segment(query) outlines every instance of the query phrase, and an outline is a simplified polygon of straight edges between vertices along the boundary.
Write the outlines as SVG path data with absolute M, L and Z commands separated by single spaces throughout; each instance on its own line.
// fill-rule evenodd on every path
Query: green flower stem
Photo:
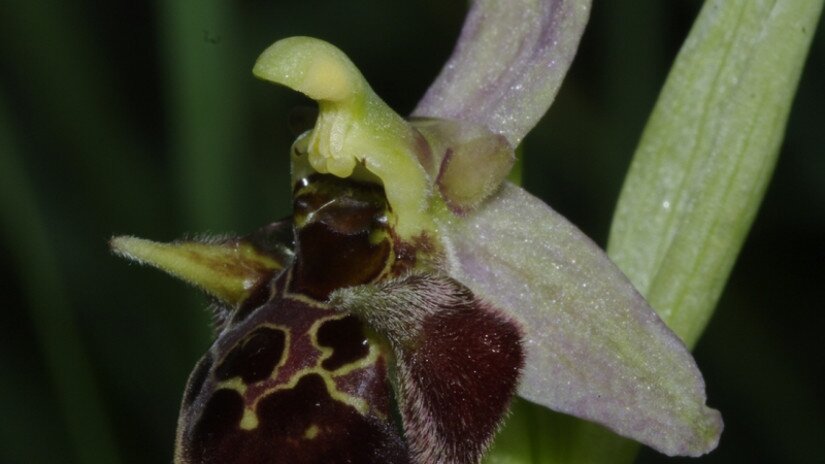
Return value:
M 11 120 L 4 101 L 0 101 L 0 229 L 3 240 L 12 256 L 29 305 L 28 309 L 50 380 L 54 386 L 63 422 L 68 434 L 74 456 L 66 460 L 83 464 L 118 464 L 120 460 L 117 454 L 110 420 L 107 416 L 98 387 L 93 380 L 95 376 L 74 321 L 74 317 L 52 245 L 56 238 L 50 236 L 50 230 L 40 208 L 40 204 L 23 166 L 12 136 Z M 50 446 L 27 437 L 25 442 L 32 446 Z M 16 311 L 21 308 L 5 308 Z
M 163 0 L 156 3 L 162 16 L 161 40 L 168 76 L 165 92 L 171 111 L 169 118 L 171 129 L 171 152 L 176 158 L 176 177 L 179 181 L 182 210 L 186 213 L 186 226 L 192 230 L 227 231 L 240 223 L 240 202 L 234 194 L 242 190 L 244 174 L 244 155 L 247 151 L 244 142 L 243 100 L 238 83 L 248 81 L 248 63 L 243 62 L 237 27 L 233 21 L 235 16 L 230 3 L 213 0 L 200 1 L 188 0 Z

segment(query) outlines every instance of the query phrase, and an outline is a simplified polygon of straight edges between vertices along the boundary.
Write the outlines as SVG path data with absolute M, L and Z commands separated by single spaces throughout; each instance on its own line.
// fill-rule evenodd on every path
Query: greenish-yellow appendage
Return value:
M 351 177 L 361 165 L 380 179 L 397 218 L 396 231 L 401 238 L 409 238 L 433 227 L 427 212 L 431 190 L 429 177 L 418 161 L 416 132 L 408 123 L 391 109 L 374 93 L 358 70 L 343 52 L 329 43 L 309 37 L 293 37 L 278 41 L 261 54 L 253 69 L 254 75 L 264 80 L 283 85 L 300 92 L 317 101 L 319 105 L 319 115 L 315 127 L 300 145 L 305 146 L 309 165 L 318 173 L 328 173 L 341 177 Z M 295 171 L 305 171 L 305 164 Z
M 207 293 L 230 305 L 237 305 L 246 299 L 253 287 L 272 272 L 282 268 L 281 264 L 269 257 L 258 252 L 250 244 L 236 241 L 225 243 L 180 242 L 174 243 L 160 243 L 129 236 L 114 237 L 110 242 L 110 246 L 114 252 L 128 259 L 154 267 L 200 288 Z
M 449 120 L 431 119 L 418 119 L 413 121 L 414 126 L 428 142 L 431 150 L 430 162 L 425 167 L 432 177 L 439 194 L 453 214 L 465 214 L 477 208 L 498 189 L 511 170 L 515 160 L 515 153 L 504 135 L 494 133 L 485 127 L 469 123 Z

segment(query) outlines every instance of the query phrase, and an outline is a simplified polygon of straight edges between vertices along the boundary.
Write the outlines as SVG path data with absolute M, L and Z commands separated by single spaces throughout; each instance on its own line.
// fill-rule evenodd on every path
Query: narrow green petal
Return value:
M 129 236 L 119 236 L 110 240 L 110 246 L 114 252 L 121 256 L 139 263 L 149 265 L 196 286 L 209 294 L 230 305 L 238 305 L 248 297 L 252 289 L 283 267 L 283 263 L 261 252 L 247 242 L 235 239 L 214 243 L 189 241 L 185 242 L 161 243 Z
M 65 432 L 72 449 L 72 455 L 63 457 L 63 461 L 84 464 L 112 463 L 117 464 L 121 462 L 109 415 L 86 344 L 76 320 L 76 316 L 56 251 L 56 243 L 63 238 L 44 213 L 40 199 L 25 167 L 13 131 L 11 114 L 0 94 L 0 243 L 7 250 L 25 296 L 26 305 L 22 308 L 6 302 L 4 310 L 26 310 L 30 318 L 50 388 L 56 397 L 57 411 L 43 418 L 34 414 L 26 419 L 35 424 L 39 421 L 56 421 Z M 25 437 L 27 446 L 51 446 L 39 436 Z M 15 395 L 29 394 L 16 385 Z M 11 420 L 3 407 L 4 422 Z M 7 330 L 17 330 L 7 324 Z
M 697 340 L 710 317 L 759 206 L 776 161 L 796 87 L 823 4 L 822 0 L 777 0 L 773 1 L 715 0 L 706 3 L 671 72 L 644 133 L 623 188 L 612 227 L 608 252 L 675 332 L 691 347 Z
M 160 17 L 156 25 L 162 52 L 165 102 L 169 112 L 166 119 L 169 127 L 169 152 L 174 163 L 176 186 L 180 195 L 180 204 L 184 222 L 193 230 L 229 230 L 238 223 L 241 200 L 238 195 L 245 187 L 246 139 L 244 96 L 240 89 L 247 83 L 241 29 L 233 3 L 216 0 L 161 0 L 153 3 Z

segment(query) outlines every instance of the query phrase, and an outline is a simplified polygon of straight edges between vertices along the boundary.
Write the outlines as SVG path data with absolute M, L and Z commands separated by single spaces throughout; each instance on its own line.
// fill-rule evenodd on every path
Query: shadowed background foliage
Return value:
M 286 3 L 259 0 L 124 2 L 2 0 L 0 8 L 0 265 L 5 283 L 0 363 L 0 463 L 170 463 L 178 403 L 188 372 L 210 343 L 206 301 L 189 288 L 152 270 L 132 266 L 109 255 L 106 244 L 110 235 L 126 233 L 166 241 L 188 234 L 245 232 L 289 213 L 288 150 L 292 137 L 286 122 L 291 108 L 309 103 L 298 95 L 254 80 L 249 72 L 257 54 L 277 38 L 309 34 L 332 42 L 348 53 L 383 99 L 403 114 L 411 109 L 450 52 L 464 15 L 464 2 L 307 1 Z M 695 352 L 708 384 L 709 403 L 722 411 L 727 425 L 719 450 L 694 462 L 808 463 L 822 460 L 825 410 L 822 348 L 825 215 L 825 42 L 820 31 L 812 47 L 773 182 L 715 316 Z M 524 183 L 603 245 L 624 172 L 668 69 L 701 3 L 694 0 L 639 0 L 632 2 L 597 2 L 575 64 L 554 106 L 524 144 Z M 646 450 L 640 462 L 665 462 L 665 458 Z

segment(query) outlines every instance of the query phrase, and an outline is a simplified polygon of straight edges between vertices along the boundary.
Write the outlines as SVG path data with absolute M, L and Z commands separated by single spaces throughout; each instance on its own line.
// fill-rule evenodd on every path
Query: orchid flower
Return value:
M 689 351 L 603 251 L 560 214 L 506 178 L 515 160 L 515 148 L 549 107 L 574 56 L 589 13 L 589 1 L 523 1 L 516 8 L 503 2 L 480 0 L 473 4 L 452 57 L 407 121 L 395 113 L 375 94 L 352 62 L 338 48 L 317 39 L 296 37 L 280 40 L 263 52 L 252 71 L 258 78 L 296 90 L 318 102 L 319 114 L 314 126 L 298 138 L 291 149 L 294 215 L 246 236 L 162 244 L 132 237 L 115 237 L 111 245 L 118 254 L 162 269 L 199 287 L 214 298 L 217 338 L 191 375 L 180 412 L 175 463 L 346 462 L 479 463 L 505 417 L 514 394 L 547 408 L 592 421 L 666 454 L 697 456 L 716 448 L 722 428 L 720 413 L 706 406 L 704 381 Z

